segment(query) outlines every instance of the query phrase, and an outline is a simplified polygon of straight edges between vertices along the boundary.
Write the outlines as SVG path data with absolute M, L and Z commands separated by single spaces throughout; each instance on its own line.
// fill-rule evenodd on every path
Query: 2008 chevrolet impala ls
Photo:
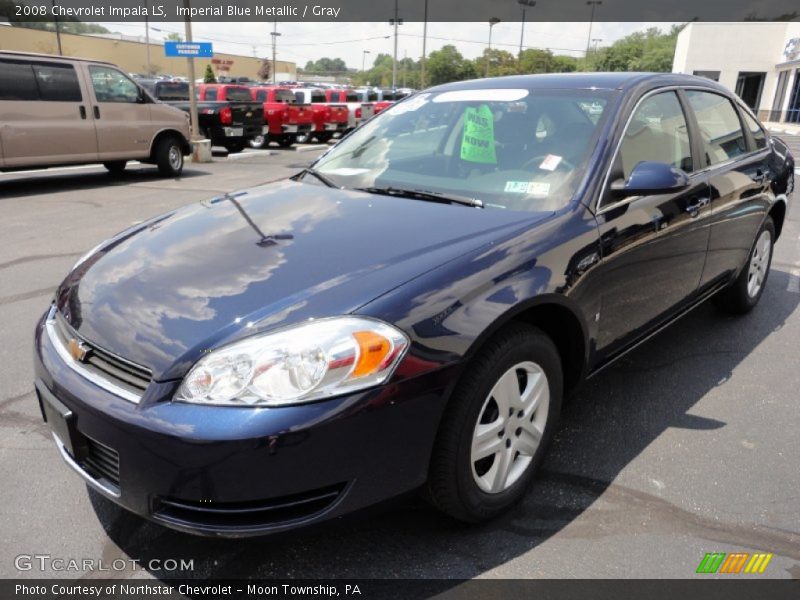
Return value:
M 794 160 L 781 140 L 771 137 L 738 98 L 712 81 L 688 76 L 627 73 L 526 76 L 448 84 L 411 96 L 360 127 L 293 179 L 212 199 L 151 219 L 101 244 L 75 264 L 37 328 L 35 338 L 36 390 L 61 457 L 95 489 L 136 514 L 193 533 L 236 536 L 271 532 L 330 518 L 421 487 L 438 507 L 459 520 L 474 522 L 493 517 L 523 497 L 556 427 L 563 400 L 583 380 L 709 297 L 730 313 L 747 313 L 760 300 L 794 185 Z

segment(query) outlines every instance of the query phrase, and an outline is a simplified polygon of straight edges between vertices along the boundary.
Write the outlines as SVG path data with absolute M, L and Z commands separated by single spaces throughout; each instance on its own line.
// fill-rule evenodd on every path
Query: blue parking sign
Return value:
M 212 57 L 213 53 L 212 44 L 203 42 L 182 42 L 168 41 L 164 43 L 165 57 Z

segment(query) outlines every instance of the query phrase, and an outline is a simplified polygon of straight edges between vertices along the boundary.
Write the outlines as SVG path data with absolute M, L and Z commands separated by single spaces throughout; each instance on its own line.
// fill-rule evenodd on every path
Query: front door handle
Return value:
M 94 115 L 94 116 L 96 119 L 100 119 L 100 111 L 98 106 L 94 106 L 94 111 L 93 109 Z
M 760 169 L 758 169 L 755 175 L 750 178 L 756 183 L 760 184 L 764 183 L 767 177 L 767 176 L 766 172 L 765 172 Z
M 697 217 L 701 209 L 709 205 L 710 203 L 710 198 L 699 198 L 692 204 L 686 205 L 685 211 L 693 217 Z

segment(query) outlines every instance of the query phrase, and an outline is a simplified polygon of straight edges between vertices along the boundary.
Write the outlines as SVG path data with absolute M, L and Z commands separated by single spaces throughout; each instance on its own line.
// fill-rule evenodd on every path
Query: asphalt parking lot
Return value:
M 0 174 L 0 332 L 0 577 L 109 577 L 109 572 L 83 574 L 16 570 L 15 557 L 23 553 L 96 560 L 174 558 L 194 559 L 194 571 L 173 574 L 192 577 L 503 578 L 690 578 L 706 552 L 769 552 L 775 555 L 762 577 L 800 579 L 800 395 L 800 209 L 795 202 L 776 248 L 772 271 L 760 306 L 749 316 L 732 319 L 706 304 L 587 383 L 565 409 L 561 427 L 542 472 L 524 502 L 504 518 L 480 527 L 462 527 L 439 515 L 416 497 L 403 498 L 324 526 L 266 538 L 236 541 L 203 539 L 167 530 L 121 511 L 101 498 L 89 497 L 83 483 L 62 464 L 36 403 L 32 385 L 32 333 L 35 321 L 47 307 L 56 285 L 81 254 L 104 238 L 152 215 L 218 194 L 287 177 L 316 156 L 317 152 L 250 152 L 208 164 L 188 165 L 181 179 L 163 180 L 148 166 L 134 166 L 117 180 L 94 166 L 31 173 Z M 169 572 L 131 567 L 111 574 L 116 577 L 165 578 Z M 799 137 L 792 141 L 800 157 Z

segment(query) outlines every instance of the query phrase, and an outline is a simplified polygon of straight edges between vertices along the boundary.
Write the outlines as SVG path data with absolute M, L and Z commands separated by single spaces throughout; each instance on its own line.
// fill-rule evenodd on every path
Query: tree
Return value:
M 684 26 L 672 26 L 670 32 L 664 33 L 657 28 L 650 28 L 644 31 L 636 32 L 617 41 L 610 46 L 589 54 L 585 61 L 587 70 L 600 71 L 637 71 L 670 72 L 672 68 L 677 37 Z
M 204 83 L 216 83 L 217 81 L 216 77 L 210 64 L 206 66 L 204 77 Z
M 263 59 L 257 73 L 258 78 L 263 81 L 267 81 L 271 79 L 272 73 L 272 66 L 269 60 Z
M 331 59 L 331 58 L 324 57 L 314 61 L 308 61 L 304 69 L 305 72 L 316 74 L 329 74 L 333 75 L 346 73 L 348 69 L 345 62 L 340 58 Z
M 453 45 L 445 45 L 439 50 L 431 52 L 428 57 L 426 66 L 428 81 L 429 85 L 436 85 L 448 82 L 474 78 L 476 74 L 475 67 L 473 63 L 463 57 Z
M 179 42 L 183 41 L 181 36 L 178 33 L 172 32 L 168 34 L 164 37 L 165 42 L 166 41 L 170 41 Z
M 482 55 L 475 60 L 475 70 L 481 77 L 487 73 L 487 61 L 489 65 L 488 74 L 491 77 L 511 75 L 518 73 L 518 61 L 512 54 L 504 50 L 492 49 L 487 48 Z

